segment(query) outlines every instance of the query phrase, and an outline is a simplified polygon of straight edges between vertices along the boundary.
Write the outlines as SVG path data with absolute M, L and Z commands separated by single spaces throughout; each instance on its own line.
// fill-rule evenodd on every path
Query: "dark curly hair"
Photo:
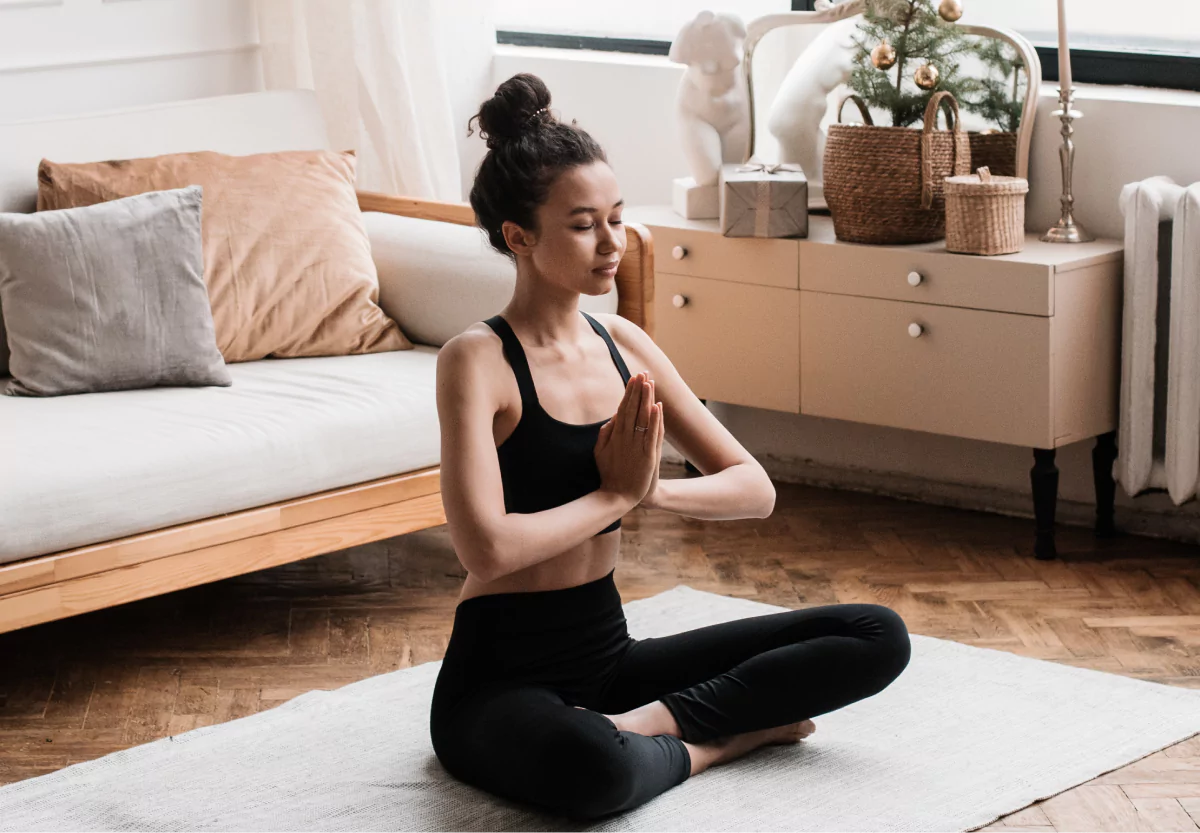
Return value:
M 568 168 L 608 160 L 601 146 L 582 128 L 557 121 L 549 110 L 551 96 L 544 82 L 534 74 L 520 73 L 503 82 L 490 99 L 482 103 L 479 112 L 468 121 L 468 135 L 472 134 L 471 122 L 477 120 L 480 134 L 489 148 L 476 173 L 469 197 L 479 225 L 487 234 L 491 246 L 501 253 L 515 259 L 503 236 L 502 223 L 509 220 L 523 228 L 536 231 L 536 208 L 545 202 L 551 185 L 560 173 Z

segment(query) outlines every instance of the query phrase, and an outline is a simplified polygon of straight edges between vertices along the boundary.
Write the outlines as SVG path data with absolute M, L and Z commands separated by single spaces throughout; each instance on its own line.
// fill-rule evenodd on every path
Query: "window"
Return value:
M 1191 0 L 1068 0 L 1067 20 L 1072 49 L 1072 68 L 1076 82 L 1138 85 L 1200 90 L 1200 1 Z M 811 8 L 814 0 L 726 0 L 719 4 L 702 0 L 607 0 L 603 3 L 564 2 L 560 0 L 494 0 L 499 43 L 638 52 L 665 55 L 679 28 L 704 8 L 733 11 L 746 21 L 768 13 Z M 1023 33 L 1038 47 L 1046 81 L 1057 81 L 1057 3 L 1053 0 L 962 0 L 965 10 L 962 22 L 1007 27 Z
M 1067 0 L 1067 26 L 1073 53 L 1076 46 L 1094 50 L 1130 50 L 1181 55 L 1200 55 L 1200 5 L 1194 0 L 1152 0 L 1142 5 L 1126 0 Z M 966 13 L 961 21 L 1011 28 L 1024 34 L 1036 45 L 1057 45 L 1057 3 L 1052 0 L 964 0 Z
M 720 2 L 697 0 L 608 0 L 604 2 L 580 2 L 576 0 L 496 0 L 496 25 L 498 29 L 565 35 L 646 40 L 672 41 L 683 24 L 705 9 L 733 12 L 746 21 L 763 15 L 792 9 L 791 0 L 724 0 Z

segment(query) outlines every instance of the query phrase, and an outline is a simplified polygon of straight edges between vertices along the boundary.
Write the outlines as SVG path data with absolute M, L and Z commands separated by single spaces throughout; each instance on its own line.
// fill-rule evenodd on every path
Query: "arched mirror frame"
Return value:
M 753 82 L 753 57 L 756 46 L 768 32 L 784 26 L 826 24 L 862 14 L 867 0 L 849 0 L 821 11 L 776 13 L 755 18 L 748 23 L 742 64 L 747 86 L 750 113 L 749 136 L 744 162 L 752 157 L 756 144 L 755 104 Z M 1026 92 L 1018 130 L 1016 176 L 1028 179 L 1028 160 L 1041 83 L 1041 63 L 1036 51 L 1026 38 L 1018 33 L 1007 29 L 976 25 L 955 24 L 968 34 L 999 39 L 1011 45 L 1021 55 L 1027 77 Z

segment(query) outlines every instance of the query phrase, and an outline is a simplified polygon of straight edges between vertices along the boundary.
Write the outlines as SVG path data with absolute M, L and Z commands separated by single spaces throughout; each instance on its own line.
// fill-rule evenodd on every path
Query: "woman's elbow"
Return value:
M 467 572 L 478 580 L 486 583 L 492 580 L 496 558 L 496 547 L 491 537 L 480 530 L 468 535 L 451 523 L 451 541 L 460 562 Z
M 761 503 L 762 508 L 758 517 L 763 518 L 769 518 L 773 512 L 776 500 L 776 490 L 774 485 L 764 471 L 763 476 L 763 483 Z

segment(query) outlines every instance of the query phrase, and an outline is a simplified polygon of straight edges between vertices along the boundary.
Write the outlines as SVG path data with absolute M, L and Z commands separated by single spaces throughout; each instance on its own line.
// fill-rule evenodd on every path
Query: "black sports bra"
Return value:
M 607 420 L 585 425 L 567 423 L 554 419 L 540 406 L 523 348 L 506 320 L 498 314 L 484 321 L 502 340 L 505 355 L 514 372 L 521 395 L 522 415 L 511 435 L 497 448 L 507 512 L 532 513 L 562 505 L 598 489 L 602 481 L 593 455 L 600 428 Z M 579 310 L 605 342 L 626 387 L 631 377 L 628 368 L 605 328 L 589 314 Z M 620 527 L 622 521 L 618 519 L 595 535 L 608 533 Z

